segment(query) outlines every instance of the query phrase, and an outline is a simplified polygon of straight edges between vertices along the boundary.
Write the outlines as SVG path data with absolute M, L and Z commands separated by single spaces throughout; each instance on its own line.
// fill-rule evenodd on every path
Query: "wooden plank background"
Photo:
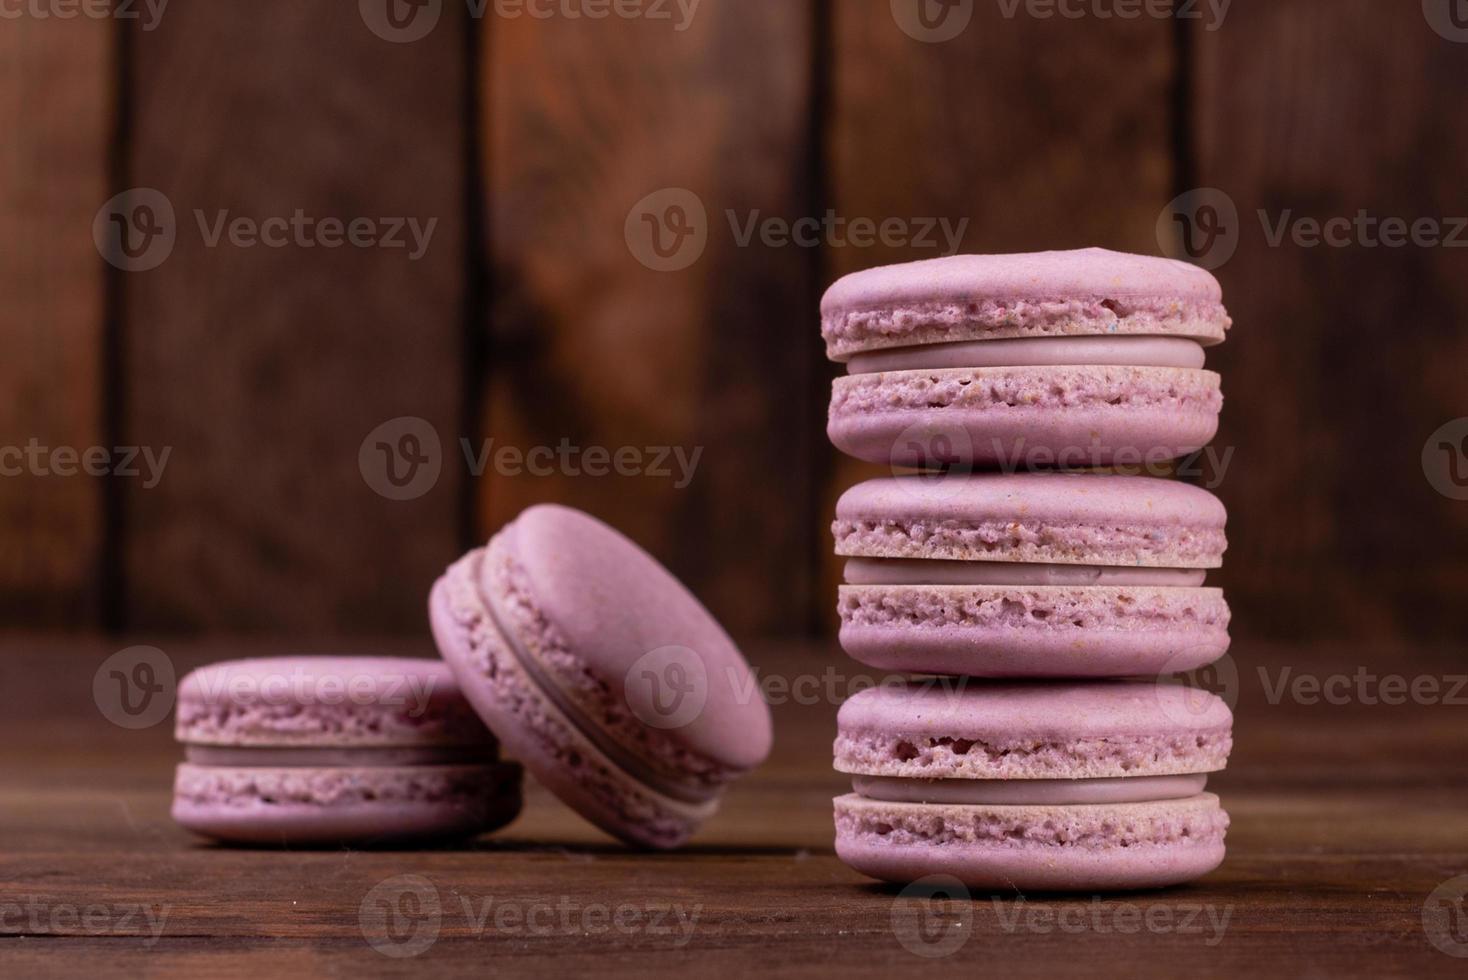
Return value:
M 0 446 L 22 449 L 34 438 L 38 446 L 83 449 L 103 444 L 104 269 L 91 235 L 92 219 L 106 195 L 113 113 L 112 33 L 104 21 L 6 20 L 0 36 L 0 294 Z M 27 473 L 0 476 L 0 615 L 7 621 L 42 627 L 95 622 L 99 608 L 103 484 L 86 479 Z
M 1359 0 L 1335 3 L 1326 17 L 1312 0 L 1291 0 L 1264 5 L 1236 5 L 1223 31 L 1197 33 L 1197 86 L 1190 112 L 1197 132 L 1199 186 L 1216 187 L 1234 199 L 1241 221 L 1237 255 L 1218 272 L 1237 325 L 1232 340 L 1216 352 L 1229 398 L 1217 444 L 1239 449 L 1222 491 L 1234 517 L 1232 545 L 1222 578 L 1242 626 L 1265 625 L 1278 637 L 1301 638 L 1322 632 L 1341 636 L 1448 635 L 1459 630 L 1453 593 L 1467 585 L 1468 503 L 1438 495 L 1423 476 L 1422 446 L 1439 426 L 1468 412 L 1468 254 L 1463 248 L 1271 247 L 1258 213 L 1324 220 L 1365 211 L 1376 218 L 1468 218 L 1468 187 L 1461 178 L 1468 130 L 1461 93 L 1468 90 L 1468 45 L 1448 42 L 1426 27 L 1419 4 L 1388 5 Z M 1322 605 L 1331 610 L 1328 621 L 1296 611 Z
M 1439 425 L 1467 414 L 1468 289 L 1462 250 L 1270 247 L 1257 216 L 1450 218 L 1468 213 L 1462 178 L 1468 47 L 1435 34 L 1418 4 L 1309 0 L 1231 6 L 1225 23 L 1037 19 L 979 2 L 958 37 L 932 44 L 908 36 L 888 2 L 703 0 L 686 26 L 675 20 L 474 17 L 448 3 L 424 38 L 399 44 L 375 35 L 354 5 L 327 12 L 273 0 L 244 11 L 225 5 L 170 6 L 157 27 L 90 21 L 24 23 L 0 37 L 4 76 L 4 318 L 2 445 L 42 438 L 85 447 L 108 437 L 174 452 L 160 487 L 79 480 L 0 479 L 4 607 L 13 625 L 97 626 L 105 595 L 109 626 L 157 630 L 422 634 L 424 593 L 440 566 L 532 502 L 557 499 L 618 524 L 677 570 L 739 636 L 830 630 L 836 572 L 827 528 L 835 495 L 869 470 L 835 457 L 822 433 L 831 367 L 822 360 L 815 308 L 821 289 L 842 272 L 934 253 L 933 249 L 742 244 L 729 219 L 822 217 L 966 220 L 963 249 L 990 251 L 1093 245 L 1157 253 L 1159 215 L 1176 194 L 1205 186 L 1223 190 L 1239 212 L 1237 254 L 1218 270 L 1238 326 L 1213 357 L 1229 397 L 1217 446 L 1236 450 L 1220 492 L 1232 510 L 1233 545 L 1224 575 L 1240 635 L 1456 636 L 1455 603 L 1467 586 L 1468 505 L 1436 494 L 1422 474 L 1422 445 Z M 207 248 L 193 212 L 265 218 L 299 209 L 316 216 L 437 218 L 430 249 L 418 262 L 384 249 Z M 156 270 L 105 274 L 87 233 L 100 202 L 129 186 L 158 189 L 176 208 L 178 243 Z M 659 475 L 591 477 L 470 470 L 487 443 L 524 453 L 536 448 L 702 452 L 690 485 Z M 426 494 L 401 502 L 372 491 L 357 452 L 375 426 L 405 415 L 424 419 L 439 439 L 440 478 Z M 669 217 L 673 188 L 692 192 L 705 237 L 696 261 L 674 272 L 648 268 L 647 218 Z
M 138 445 L 173 446 L 171 469 L 155 490 L 130 489 L 126 513 L 128 622 L 137 628 L 260 629 L 354 633 L 418 626 L 434 574 L 455 557 L 461 536 L 459 483 L 467 476 L 446 452 L 438 485 L 416 500 L 390 500 L 375 493 L 359 469 L 359 446 L 376 427 L 400 416 L 425 419 L 452 453 L 460 420 L 465 285 L 467 93 L 463 8 L 449 4 L 437 29 L 414 43 L 389 43 L 368 30 L 355 5 L 308 5 L 272 0 L 246 6 L 178 5 L 154 32 L 130 31 L 136 69 L 129 95 L 133 124 L 128 181 L 165 193 L 177 213 L 178 239 L 172 256 L 155 270 L 127 275 L 124 295 L 126 431 Z M 427 251 L 414 262 L 404 249 L 349 247 L 210 247 L 198 225 L 199 211 L 212 223 L 221 211 L 258 221 L 302 211 L 311 218 L 437 220 Z

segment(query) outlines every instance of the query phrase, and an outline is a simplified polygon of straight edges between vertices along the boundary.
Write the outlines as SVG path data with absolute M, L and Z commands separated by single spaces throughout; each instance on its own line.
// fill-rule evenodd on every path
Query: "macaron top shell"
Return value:
M 613 729 L 654 725 L 658 737 L 676 742 L 680 748 L 733 772 L 752 769 L 769 754 L 773 736 L 769 711 L 750 668 L 728 634 L 685 587 L 644 550 L 608 525 L 577 510 L 544 504 L 527 510 L 491 541 L 489 566 L 508 561 L 516 594 L 505 598 L 517 607 L 516 630 L 522 643 L 559 687 L 589 715 Z M 664 725 L 644 705 L 651 698 L 675 706 Z M 540 635 L 525 636 L 527 625 Z M 638 718 L 626 718 L 629 707 Z
M 1207 345 L 1221 342 L 1231 324 L 1217 280 L 1209 272 L 1177 260 L 1093 249 L 1002 255 L 958 255 L 861 271 L 838 280 L 821 300 L 822 328 L 830 357 L 841 362 L 862 351 L 956 341 L 1016 337 L 1116 334 L 1192 337 Z
M 483 746 L 492 751 L 496 741 L 462 696 L 453 675 L 442 661 L 407 658 L 307 656 L 222 661 L 186 674 L 178 686 L 175 733 L 180 742 L 199 745 L 302 747 L 364 747 Z
M 1231 746 L 1232 712 L 1223 700 L 1210 692 L 1156 681 L 1112 681 L 981 684 L 949 681 L 912 681 L 868 689 L 849 699 L 839 711 L 835 752 L 838 771 L 909 778 L 1058 779 L 1129 777 L 1217 771 L 1223 768 Z
M 1224 505 L 1208 491 L 1176 481 L 1149 477 L 1068 473 L 1018 473 L 989 475 L 907 476 L 874 479 L 852 487 L 838 500 L 833 528 L 837 554 L 850 557 L 912 558 L 1187 568 L 1220 567 L 1226 546 Z

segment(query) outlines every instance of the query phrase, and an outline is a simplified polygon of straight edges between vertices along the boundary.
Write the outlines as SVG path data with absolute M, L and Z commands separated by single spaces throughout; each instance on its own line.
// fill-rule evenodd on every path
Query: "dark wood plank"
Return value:
M 459 548 L 459 504 L 465 467 L 456 462 L 465 292 L 466 13 L 450 3 L 431 33 L 414 43 L 392 43 L 370 31 L 357 5 L 302 5 L 273 0 L 264 4 L 172 6 L 155 31 L 131 31 L 134 54 L 132 183 L 165 194 L 176 215 L 176 247 L 158 268 L 128 274 L 124 293 L 127 432 L 140 444 L 173 448 L 172 460 L 158 488 L 131 492 L 126 510 L 128 603 L 135 625 L 181 628 L 291 629 L 308 633 L 422 629 L 427 588 Z M 382 457 L 367 449 L 373 468 L 359 469 L 359 448 L 378 425 L 402 416 L 420 417 L 437 431 L 443 450 L 441 475 L 429 493 L 403 502 L 375 493 L 363 472 L 381 473 Z M 339 245 L 341 229 L 319 224 L 280 247 L 233 245 L 227 235 L 213 248 L 198 221 L 290 219 L 299 211 L 311 221 L 369 219 L 372 232 L 410 243 L 403 248 Z M 391 235 L 388 219 L 437 222 L 422 251 L 407 232 Z
M 1264 5 L 1235 5 L 1223 31 L 1195 33 L 1198 184 L 1223 190 L 1238 209 L 1237 252 L 1218 272 L 1237 324 L 1231 340 L 1214 357 L 1230 395 L 1217 445 L 1239 449 L 1221 491 L 1232 511 L 1232 545 L 1223 578 L 1241 626 L 1284 636 L 1460 635 L 1459 602 L 1468 584 L 1461 556 L 1468 545 L 1468 504 L 1439 495 L 1425 477 L 1421 452 L 1435 429 L 1468 413 L 1463 381 L 1468 365 L 1468 253 L 1461 248 L 1367 247 L 1353 230 L 1345 247 L 1272 246 L 1258 212 L 1269 220 L 1355 218 L 1444 219 L 1468 217 L 1468 192 L 1460 177 L 1467 144 L 1459 95 L 1468 85 L 1468 45 L 1447 41 L 1431 29 L 1420 5 L 1343 1 L 1325 15 L 1318 3 L 1288 0 Z M 1333 610 L 1327 618 L 1297 615 L 1306 602 Z M 1445 480 L 1449 460 L 1434 449 L 1433 465 Z
M 554 501 L 584 508 L 618 526 L 671 566 L 732 630 L 745 633 L 797 630 L 810 623 L 813 558 L 818 402 L 813 383 L 820 350 L 810 327 L 814 257 L 809 250 L 738 244 L 725 213 L 796 218 L 809 213 L 811 2 L 743 0 L 696 5 L 686 30 L 673 3 L 674 19 L 489 19 L 484 101 L 493 289 L 483 418 L 485 437 L 518 454 L 563 445 L 610 454 L 628 446 L 628 475 L 590 476 L 578 469 L 608 463 L 577 454 L 568 466 L 541 460 L 549 476 L 520 471 L 517 463 L 491 470 L 480 486 L 480 515 L 486 534 L 532 503 Z M 686 242 L 687 268 L 656 272 L 646 220 L 681 202 L 704 235 Z M 671 475 L 651 474 L 649 447 L 674 447 L 688 459 L 701 452 L 690 483 L 679 485 L 686 469 L 673 462 Z
M 532 785 L 524 816 L 504 833 L 464 848 L 420 851 L 275 852 L 203 846 L 167 819 L 171 769 L 178 755 L 166 724 L 130 733 L 108 726 L 91 701 L 91 674 L 111 649 L 102 643 L 12 638 L 0 642 L 0 670 L 15 703 L 0 725 L 12 762 L 0 771 L 0 833 L 7 844 L 0 884 L 0 967 L 7 975 L 184 976 L 440 972 L 446 975 L 642 975 L 671 973 L 878 976 L 930 962 L 943 972 L 1065 976 L 1082 964 L 1124 976 L 1438 976 L 1461 975 L 1461 961 L 1435 950 L 1423 928 L 1423 905 L 1436 886 L 1468 870 L 1468 772 L 1458 711 L 1454 706 L 1272 703 L 1268 695 L 1280 667 L 1323 677 L 1351 664 L 1430 677 L 1462 672 L 1452 647 L 1241 645 L 1237 740 L 1229 771 L 1211 780 L 1233 817 L 1225 866 L 1193 885 L 1167 891 L 1097 897 L 975 896 L 970 903 L 932 903 L 934 936 L 962 927 L 958 950 L 927 962 L 902 943 L 899 931 L 913 905 L 841 866 L 833 854 L 829 798 L 843 787 L 829 767 L 836 698 L 775 704 L 777 748 L 770 763 L 729 792 L 723 812 L 683 852 L 637 854 L 612 843 Z M 370 947 L 359 917 L 363 902 L 380 882 L 411 874 L 425 877 L 441 902 L 437 940 L 417 957 L 393 960 Z M 583 910 L 602 905 L 644 913 L 677 905 L 698 918 L 687 936 L 641 927 L 604 933 L 580 928 Z M 763 678 L 821 677 L 831 658 L 825 644 L 756 646 L 751 652 Z M 178 672 L 219 657 L 275 652 L 273 643 L 166 644 Z M 66 912 L 100 904 L 111 916 L 142 904 L 167 913 L 155 943 L 142 919 L 87 929 Z M 466 898 L 472 909 L 544 909 L 541 926 L 478 924 L 462 910 Z M 1151 915 L 1156 926 L 1129 933 L 1111 928 L 1132 915 Z M 34 927 L 5 903 L 37 904 L 43 917 Z M 412 652 L 412 645 L 381 642 L 384 653 Z
M 1155 254 L 1157 208 L 1171 196 L 1172 164 L 1169 101 L 1176 70 L 1171 22 L 1147 19 L 1076 22 L 1061 18 L 1005 17 L 1000 4 L 951 5 L 954 28 L 969 8 L 973 15 L 959 35 L 940 43 L 921 42 L 904 30 L 890 3 L 834 4 L 835 34 L 830 143 L 833 207 L 846 218 L 943 220 L 964 231 L 959 252 L 1007 252 L 1097 246 Z M 933 257 L 951 251 L 940 234 L 937 247 L 875 245 L 832 250 L 828 278 L 883 264 Z M 824 514 L 829 518 L 840 492 L 858 480 L 891 472 L 842 458 L 826 488 Z M 829 558 L 822 568 L 832 622 L 840 564 Z M 825 554 L 831 551 L 829 534 L 821 543 Z M 814 310 L 807 329 L 817 330 Z
M 0 448 L 24 451 L 29 444 L 80 453 L 103 444 L 101 393 L 104 267 L 92 238 L 92 218 L 107 196 L 108 137 L 111 129 L 111 24 L 98 19 L 39 19 L 24 14 L 6 20 L 0 34 L 0 275 L 0 350 Z M 103 480 L 85 475 L 55 475 L 56 463 L 66 470 L 77 464 L 48 454 L 44 476 L 7 451 L 0 488 L 0 615 L 10 624 L 78 626 L 96 622 Z

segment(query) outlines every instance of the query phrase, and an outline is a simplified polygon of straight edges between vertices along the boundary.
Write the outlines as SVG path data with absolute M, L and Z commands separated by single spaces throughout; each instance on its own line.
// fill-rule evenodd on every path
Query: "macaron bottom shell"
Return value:
M 469 701 L 496 734 L 504 750 L 527 768 L 543 785 L 587 820 L 626 843 L 661 849 L 677 848 L 719 807 L 717 798 L 698 803 L 675 799 L 652 788 L 609 758 L 556 704 L 523 667 L 478 594 L 475 570 L 484 553 L 476 552 L 461 560 L 435 585 L 430 598 L 430 618 L 436 642 Z
M 1145 889 L 1179 885 L 1211 872 L 1223 862 L 1228 817 L 1212 792 L 1181 799 L 1142 803 L 1020 806 L 901 803 L 870 800 L 853 793 L 834 799 L 837 856 L 852 869 L 876 879 L 905 885 L 930 875 L 949 875 L 975 891 L 1100 891 Z
M 1221 658 L 1229 649 L 1229 612 L 1219 589 L 1121 586 L 866 586 L 840 587 L 840 642 L 846 653 L 867 666 L 898 672 L 985 677 L 1110 677 L 1193 670 Z
M 177 767 L 171 816 L 185 829 L 222 842 L 257 845 L 306 846 L 378 845 L 427 842 L 471 837 L 497 829 L 513 821 L 521 810 L 520 767 L 506 763 L 460 766 L 342 767 L 226 767 L 183 764 Z
M 1029 467 L 1135 465 L 1180 457 L 1204 447 L 1216 435 L 1222 402 L 1217 375 L 1210 371 L 1166 368 L 1090 367 L 945 369 L 847 376 L 835 380 L 826 431 L 834 446 L 846 454 L 873 463 L 927 468 L 942 464 Z

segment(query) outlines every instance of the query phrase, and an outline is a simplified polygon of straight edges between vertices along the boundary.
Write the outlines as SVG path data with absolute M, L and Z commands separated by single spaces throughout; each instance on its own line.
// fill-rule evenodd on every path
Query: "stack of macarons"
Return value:
M 510 822 L 520 811 L 520 768 L 497 760 L 496 740 L 466 702 L 448 668 L 442 662 L 404 658 L 314 656 L 263 658 L 216 663 L 188 674 L 178 685 L 175 736 L 184 745 L 185 760 L 176 770 L 172 816 L 180 825 L 201 835 L 232 843 L 297 845 L 394 844 L 473 836 Z
M 444 660 L 336 657 L 270 658 L 219 663 L 191 673 L 179 685 L 176 733 L 187 757 L 176 773 L 173 815 L 177 823 L 204 836 L 231 843 L 311 846 L 399 843 L 478 835 L 504 825 L 519 813 L 521 766 L 593 824 L 631 844 L 660 848 L 679 847 L 717 808 L 726 785 L 764 760 L 772 744 L 771 717 L 750 668 L 727 634 L 687 589 L 636 544 L 591 516 L 556 505 L 530 509 L 447 570 L 430 593 L 431 630 Z M 519 764 L 496 761 L 501 746 Z
M 1204 347 L 1221 341 L 1230 324 L 1217 282 L 1207 272 L 1176 261 L 1092 249 L 1023 255 L 959 256 L 859 272 L 835 283 L 821 304 L 828 354 L 850 372 L 834 384 L 827 432 L 838 449 L 894 472 L 851 488 L 838 501 L 833 532 L 846 569 L 838 603 L 843 649 L 864 664 L 913 677 L 861 692 L 839 711 L 835 767 L 852 778 L 852 792 L 835 800 L 837 854 L 856 871 L 903 883 L 941 872 L 979 889 L 1089 890 L 1155 887 L 1193 879 L 1221 863 L 1227 816 L 1204 787 L 1209 773 L 1223 768 L 1231 745 L 1232 713 L 1215 694 L 1167 683 L 1169 675 L 1202 667 L 1227 653 L 1229 610 L 1220 591 L 1205 584 L 1226 548 L 1224 506 L 1204 489 L 1157 476 L 1135 475 L 1202 448 L 1216 431 L 1221 398 L 1218 375 L 1203 369 Z

